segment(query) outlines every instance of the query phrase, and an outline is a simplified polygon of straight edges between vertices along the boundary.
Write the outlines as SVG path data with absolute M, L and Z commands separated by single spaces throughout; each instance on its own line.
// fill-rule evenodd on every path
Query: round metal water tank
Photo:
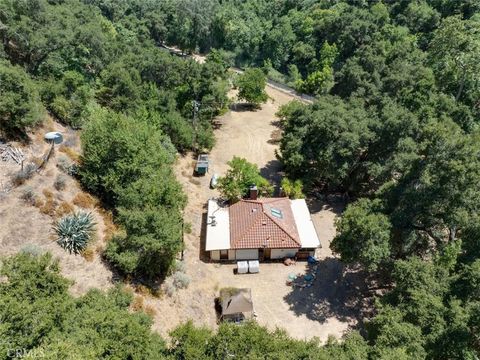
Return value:
M 63 142 L 63 135 L 59 132 L 49 132 L 45 134 L 45 140 L 50 143 L 59 144 Z

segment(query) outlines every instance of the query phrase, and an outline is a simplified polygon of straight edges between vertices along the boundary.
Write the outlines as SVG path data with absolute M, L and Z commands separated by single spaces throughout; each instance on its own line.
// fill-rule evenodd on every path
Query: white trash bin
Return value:
M 237 264 L 237 274 L 244 274 L 248 273 L 248 262 L 246 261 L 238 261 Z
M 257 260 L 252 260 L 248 262 L 248 266 L 250 274 L 251 273 L 259 273 L 259 261 Z

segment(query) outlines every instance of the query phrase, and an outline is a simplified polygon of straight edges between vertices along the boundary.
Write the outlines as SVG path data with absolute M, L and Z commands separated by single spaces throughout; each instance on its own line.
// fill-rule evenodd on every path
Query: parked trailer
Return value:
M 204 175 L 208 172 L 209 164 L 208 155 L 206 154 L 202 154 L 198 156 L 197 161 L 195 167 L 195 173 L 198 175 Z

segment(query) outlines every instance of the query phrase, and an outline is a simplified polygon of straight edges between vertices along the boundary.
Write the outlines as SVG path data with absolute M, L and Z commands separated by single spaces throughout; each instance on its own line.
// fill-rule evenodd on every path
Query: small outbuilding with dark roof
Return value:
M 226 321 L 232 321 L 237 322 L 250 319 L 252 318 L 254 311 L 252 298 L 250 289 L 225 288 L 220 291 L 220 295 L 219 300 L 221 307 L 221 320 Z

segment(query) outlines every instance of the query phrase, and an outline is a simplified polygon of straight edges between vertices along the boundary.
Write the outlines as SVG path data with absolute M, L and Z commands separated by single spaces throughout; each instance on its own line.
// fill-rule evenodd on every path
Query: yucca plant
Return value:
M 54 230 L 58 236 L 57 243 L 71 254 L 72 253 L 77 254 L 85 249 L 93 233 L 95 224 L 94 219 L 91 213 L 81 212 L 64 216 L 54 224 Z

